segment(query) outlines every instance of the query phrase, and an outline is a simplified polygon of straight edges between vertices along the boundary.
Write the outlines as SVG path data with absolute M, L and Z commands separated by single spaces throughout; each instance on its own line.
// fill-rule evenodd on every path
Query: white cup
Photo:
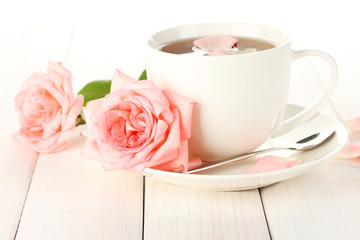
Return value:
M 253 24 L 235 23 L 203 23 L 176 27 L 164 30 L 152 35 L 148 42 L 146 49 L 146 67 L 148 79 L 153 80 L 158 87 L 194 99 L 198 103 L 193 114 L 192 129 L 192 136 L 189 142 L 190 152 L 201 157 L 204 161 L 211 161 L 222 158 L 253 150 L 270 138 L 286 133 L 315 115 L 323 105 L 327 102 L 335 87 L 337 79 L 337 66 L 332 57 L 322 51 L 314 50 L 307 50 L 295 51 L 291 49 L 291 39 L 282 31 L 272 27 Z M 322 58 L 330 64 L 331 76 L 329 84 L 320 97 L 294 117 L 282 122 L 282 118 L 284 113 L 288 97 L 292 62 L 305 56 L 317 56 Z M 274 48 L 257 52 L 243 54 L 220 56 L 198 56 L 175 54 L 159 51 L 164 44 L 184 39 L 205 37 L 203 36 L 224 35 L 259 39 L 275 44 Z

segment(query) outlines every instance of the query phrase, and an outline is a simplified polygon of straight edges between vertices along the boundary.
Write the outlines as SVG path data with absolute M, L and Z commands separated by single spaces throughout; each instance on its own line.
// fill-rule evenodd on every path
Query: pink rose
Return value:
M 186 172 L 189 164 L 187 143 L 191 133 L 191 120 L 193 108 L 196 103 L 191 100 L 166 91 L 159 90 L 151 80 L 138 81 L 116 70 L 112 79 L 111 92 L 104 98 L 95 100 L 88 103 L 84 110 L 85 117 L 88 129 L 88 137 L 81 154 L 87 157 L 102 162 L 106 170 L 119 169 L 125 169 L 140 173 L 148 166 L 162 170 L 174 171 L 179 170 Z
M 33 73 L 24 83 L 21 90 L 17 95 L 15 99 L 15 107 L 18 112 L 21 128 L 14 136 L 19 139 L 25 140 L 28 146 L 38 152 L 47 153 L 57 152 L 63 149 L 73 133 L 75 126 L 75 121 L 81 110 L 83 102 L 83 96 L 79 95 L 74 99 L 72 84 L 72 74 L 60 63 L 49 62 L 48 66 L 47 73 Z

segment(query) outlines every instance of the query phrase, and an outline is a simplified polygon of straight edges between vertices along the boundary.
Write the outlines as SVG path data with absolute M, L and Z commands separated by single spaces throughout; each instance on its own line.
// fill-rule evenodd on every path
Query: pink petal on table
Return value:
M 338 156 L 344 159 L 351 159 L 355 158 L 360 157 L 360 144 L 347 144 L 338 154 Z
M 229 36 L 209 36 L 211 37 L 206 37 L 198 39 L 193 42 L 193 45 L 201 49 L 206 51 L 221 50 L 231 49 L 231 48 L 236 46 L 238 41 L 237 39 Z
M 353 131 L 360 131 L 360 116 L 355 118 L 354 118 L 343 122 L 344 125 L 348 130 Z
M 260 158 L 255 164 L 246 171 L 246 174 L 262 173 L 265 172 L 276 171 L 285 169 L 290 168 L 296 165 L 300 162 L 297 157 L 283 157 L 269 156 L 265 156 L 261 158 Z

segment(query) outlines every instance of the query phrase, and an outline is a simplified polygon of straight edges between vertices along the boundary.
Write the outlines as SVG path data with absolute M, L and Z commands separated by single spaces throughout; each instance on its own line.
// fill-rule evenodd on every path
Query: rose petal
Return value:
M 351 131 L 360 131 L 360 116 L 346 121 L 344 122 L 343 123 L 346 128 Z
M 132 159 L 134 154 L 124 154 L 120 156 L 115 156 L 110 152 L 112 151 L 104 149 L 101 145 L 97 144 L 99 151 L 101 157 L 100 162 L 104 163 L 102 164 L 106 164 L 110 167 L 108 168 L 109 170 L 111 165 L 113 167 L 110 169 L 121 169 L 130 170 L 129 163 Z
M 101 160 L 101 156 L 98 148 L 96 142 L 91 140 L 88 137 L 87 140 L 85 142 L 81 151 L 81 155 L 82 155 L 87 158 L 100 161 Z
M 157 146 L 155 143 L 151 144 L 143 150 L 136 153 L 134 157 L 128 165 L 123 165 L 122 168 L 125 169 L 140 173 L 147 167 L 152 167 L 160 165 L 169 162 L 173 161 L 172 166 L 184 169 L 186 172 L 188 167 L 186 161 L 188 161 L 187 143 L 181 143 L 180 140 L 180 130 L 179 132 L 180 123 L 178 110 L 175 110 L 174 115 L 174 121 L 170 129 L 169 134 L 165 142 L 154 151 L 150 152 L 144 150 L 148 150 L 150 146 L 151 147 Z M 145 157 L 149 159 L 149 161 L 144 161 Z M 154 141 L 158 142 L 157 136 Z M 150 159 L 148 155 L 151 155 Z
M 212 36 L 208 37 L 205 37 L 200 39 L 194 40 L 193 45 L 203 50 L 209 51 L 218 50 L 222 50 L 231 49 L 232 47 L 236 47 L 238 40 L 235 38 L 228 36 Z
M 74 98 L 72 86 L 72 75 L 70 71 L 64 67 L 62 63 L 60 62 L 49 62 L 48 65 L 47 73 L 50 77 L 50 78 L 56 85 L 60 85 L 64 91 L 68 94 L 70 94 L 72 99 Z M 55 79 L 56 80 L 58 81 L 56 83 Z
M 159 89 L 149 88 L 144 88 L 146 89 L 141 89 L 141 91 L 134 90 L 135 95 L 127 97 L 127 100 L 131 100 L 131 102 L 148 110 L 157 117 L 161 116 L 166 121 L 170 124 L 173 120 L 172 115 L 169 109 L 169 103 L 167 99 L 164 95 Z M 147 80 L 145 81 L 152 82 L 148 80 Z M 126 87 L 126 83 L 124 86 Z
M 25 102 L 28 95 L 28 91 L 21 91 L 16 95 L 15 100 L 15 110 L 20 112 L 21 111 L 22 111 L 24 103 Z
M 188 170 L 196 169 L 197 168 L 201 166 L 202 164 L 202 162 L 201 158 L 195 157 L 189 157 Z
M 84 96 L 82 95 L 78 95 L 75 99 L 68 113 L 67 114 L 65 119 L 63 119 L 63 123 L 62 126 L 63 130 L 67 130 L 75 126 L 75 124 L 76 120 L 82 109 L 83 102 L 84 100 Z
M 168 171 L 182 173 L 186 173 L 187 171 L 185 171 L 183 166 L 181 166 L 179 167 L 178 161 L 176 158 L 175 160 L 159 165 L 153 167 L 151 168 L 164 171 Z M 188 171 L 200 167 L 202 165 L 202 161 L 200 158 L 196 157 L 189 157 L 188 167 Z
M 72 136 L 73 135 L 73 131 L 68 131 L 64 132 L 59 132 L 56 134 L 46 139 L 43 139 L 35 142 L 31 141 L 27 141 L 27 146 L 38 152 L 45 153 L 52 153 L 61 151 L 64 149 L 67 142 Z
M 23 89 L 27 89 L 32 86 L 40 83 L 41 86 L 41 82 L 46 81 L 50 81 L 49 76 L 46 74 L 39 72 L 33 72 L 27 80 L 23 83 L 22 88 Z
M 194 168 L 201 165 L 201 159 L 197 158 L 191 159 L 194 160 L 190 163 L 189 157 L 188 154 L 188 145 L 187 141 L 182 142 L 182 143 L 180 152 L 179 157 L 171 161 L 158 165 L 151 167 L 154 169 L 165 171 L 180 172 L 186 173 L 189 168 L 190 167 Z M 199 162 L 200 159 L 200 164 Z
M 169 107 L 168 100 L 164 96 L 161 91 L 155 85 L 152 81 L 148 80 L 138 81 L 123 73 L 118 70 L 115 70 L 112 81 L 111 89 L 111 93 L 116 92 L 121 90 L 122 94 L 120 95 L 124 96 L 129 95 L 132 93 L 125 94 L 127 93 L 122 91 L 130 90 L 136 94 L 144 97 L 150 100 L 155 115 L 159 116 L 159 114 L 162 114 L 166 121 L 172 121 L 171 117 L 171 113 L 166 111 Z M 111 94 L 107 96 L 111 97 Z M 119 93 L 116 94 L 119 95 Z
M 66 131 L 62 131 L 60 135 L 57 139 L 55 143 L 51 144 L 50 147 L 47 148 L 47 152 L 44 147 L 42 152 L 49 153 L 53 153 L 58 152 L 64 150 L 66 145 L 68 141 L 73 135 L 74 128 Z M 44 142 L 40 142 L 41 144 L 45 144 L 45 140 Z M 47 139 L 46 141 L 48 141 Z
M 191 131 L 192 115 L 193 109 L 197 103 L 195 101 L 188 98 L 184 97 L 178 95 L 165 90 L 162 91 L 162 92 L 168 100 L 171 108 L 176 108 L 180 114 L 180 125 L 181 137 L 181 141 L 184 141 L 190 139 L 191 135 Z
M 42 73 L 33 73 L 24 83 L 21 90 L 15 99 L 15 107 L 18 112 L 19 119 L 21 126 L 20 130 L 17 135 L 22 138 L 26 142 L 28 146 L 38 152 L 47 153 L 57 152 L 64 149 L 67 142 L 72 136 L 75 125 L 75 120 L 81 109 L 82 97 L 79 98 L 74 102 L 71 73 L 60 63 L 49 62 L 46 74 Z
M 89 138 L 93 139 L 90 129 L 95 129 L 96 126 L 99 121 L 100 120 L 95 117 L 97 116 L 101 116 L 101 114 L 97 115 L 94 115 L 99 112 L 101 112 L 99 110 L 103 104 L 104 98 L 100 98 L 102 99 L 98 99 L 88 102 L 85 108 L 83 108 L 83 111 L 87 127 L 87 134 Z
M 45 138 L 49 138 L 55 134 L 60 130 L 61 126 L 61 112 L 60 110 L 56 112 L 56 113 L 51 120 L 43 124 L 45 125 L 43 131 L 43 135 L 41 135 Z
M 210 52 L 205 55 L 207 56 L 214 56 L 231 55 L 235 55 L 248 53 L 257 52 L 257 49 L 255 48 L 248 48 L 241 50 L 237 51 L 223 50 L 215 50 Z
M 158 148 L 152 157 L 151 161 L 157 163 L 156 165 L 158 165 L 164 162 L 172 160 L 178 157 L 180 153 L 179 152 L 179 148 L 181 147 L 180 132 L 180 114 L 178 109 L 174 109 L 173 113 L 174 117 L 174 120 L 170 127 L 166 141 Z M 150 165 L 147 165 L 147 167 L 155 166 L 155 163 Z
M 132 82 L 136 80 L 127 75 L 121 72 L 117 69 L 116 69 L 113 74 L 113 76 L 111 84 L 111 91 L 109 92 L 114 92 L 119 90 L 122 89 L 122 88 L 126 81 L 127 82 Z
M 70 71 L 64 67 L 62 63 L 60 62 L 54 62 L 50 61 L 48 64 L 47 72 L 51 72 L 51 71 L 55 72 L 61 76 L 70 76 L 72 75 Z M 73 89 L 68 89 L 71 90 Z
M 344 159 L 351 159 L 360 157 L 360 144 L 347 144 L 338 154 L 338 156 Z
M 283 157 L 269 156 L 265 156 L 261 158 L 255 163 L 255 164 L 246 171 L 246 174 L 250 174 L 266 172 L 282 170 L 285 169 L 290 168 L 298 164 L 299 162 L 298 158 L 292 157 Z
M 153 161 L 155 162 L 159 160 L 165 161 L 169 160 L 169 153 L 167 157 L 163 152 L 162 154 L 160 149 L 159 156 L 160 154 L 160 159 L 158 159 L 154 158 L 154 156 L 155 152 L 159 151 L 158 149 L 160 144 L 168 140 L 164 138 L 167 136 L 165 135 L 169 130 L 169 126 L 163 121 L 159 120 L 157 124 L 153 126 L 152 133 L 144 147 L 143 147 L 137 151 L 135 150 L 136 151 L 136 155 L 131 159 L 131 164 L 129 164 L 129 167 L 139 164 L 143 162 Z M 170 156 L 170 160 L 175 158 L 177 157 L 176 146 L 174 151 L 173 147 L 166 150 L 174 155 Z M 158 162 L 159 165 L 163 162 Z M 172 136 L 171 134 L 170 138 L 170 140 Z
M 64 100 L 64 91 L 59 86 L 55 86 L 51 81 L 42 81 L 37 84 L 35 84 L 28 90 L 32 93 L 38 92 L 39 95 L 42 91 L 47 97 L 49 99 L 51 98 L 57 101 L 57 105 L 62 105 L 62 104 Z
M 84 110 L 85 118 L 88 126 L 88 137 L 91 141 L 86 143 L 85 149 L 96 152 L 97 156 L 104 166 L 105 170 L 120 169 L 124 169 L 140 173 L 147 167 L 156 166 L 167 163 L 173 168 L 181 169 L 186 172 L 188 168 L 188 152 L 187 141 L 190 136 L 191 118 L 192 110 L 195 104 L 192 100 L 168 93 L 171 104 L 165 95 L 151 80 L 138 81 L 116 70 L 114 74 L 111 91 L 106 97 L 99 101 L 97 100 L 90 102 Z
M 111 91 L 109 92 L 115 92 L 122 89 L 130 89 L 134 91 L 134 90 L 141 89 L 145 89 L 149 88 L 150 89 L 154 89 L 158 90 L 153 82 L 148 80 L 138 81 L 122 72 L 121 73 L 118 69 L 114 71 L 113 77 L 111 85 Z

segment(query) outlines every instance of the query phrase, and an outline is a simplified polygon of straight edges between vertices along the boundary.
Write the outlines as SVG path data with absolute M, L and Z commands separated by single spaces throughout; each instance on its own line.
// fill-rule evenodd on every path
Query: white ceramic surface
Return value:
M 316 114 L 329 98 L 335 86 L 337 75 L 337 66 L 331 57 L 325 53 L 313 50 L 293 51 L 291 47 L 291 40 L 283 31 L 270 27 L 252 24 L 230 23 L 209 23 L 182 26 L 164 30 L 153 35 L 148 42 L 146 50 L 146 67 L 148 79 L 153 80 L 159 88 L 168 90 L 197 101 L 198 105 L 195 109 L 193 116 L 192 138 L 189 142 L 189 147 L 191 152 L 203 158 L 214 160 L 252 150 L 259 146 L 272 136 L 287 132 Z M 288 96 L 292 62 L 300 57 L 316 55 L 323 58 L 329 63 L 332 73 L 331 81 L 321 97 L 299 115 L 281 124 Z M 227 56 L 205 57 L 172 54 L 159 51 L 160 47 L 167 43 L 177 40 L 196 37 L 204 37 L 210 35 L 227 35 L 261 39 L 274 43 L 276 47 L 264 51 Z
M 312 118 L 300 126 L 281 136 L 270 140 L 262 146 L 260 148 L 275 142 L 282 142 L 287 143 L 295 141 L 303 137 L 315 132 L 320 129 L 331 127 L 337 130 L 334 137 L 329 141 L 317 148 L 306 152 L 284 151 L 276 151 L 265 155 L 286 156 L 295 156 L 302 160 L 300 164 L 289 169 L 271 172 L 254 174 L 245 174 L 246 170 L 255 163 L 258 158 L 254 157 L 235 163 L 204 171 L 197 174 L 187 174 L 175 173 L 151 169 L 145 169 L 144 175 L 150 178 L 159 180 L 170 184 L 187 188 L 196 189 L 218 191 L 231 191 L 251 189 L 265 186 L 297 176 L 306 172 L 328 159 L 338 152 L 344 145 L 348 138 L 347 132 L 343 125 L 326 114 L 318 113 Z M 288 119 L 305 108 L 287 103 L 286 111 L 284 119 Z

